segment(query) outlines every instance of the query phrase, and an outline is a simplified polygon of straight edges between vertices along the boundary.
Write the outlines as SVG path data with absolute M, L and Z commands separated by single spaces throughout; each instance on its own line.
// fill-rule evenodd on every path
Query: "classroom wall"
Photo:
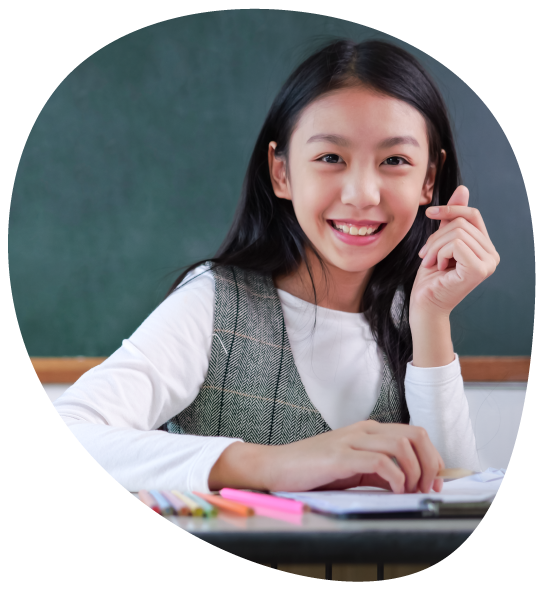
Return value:
M 136 31 L 98 51 L 67 76 L 44 107 L 33 128 L 23 153 L 14 187 L 9 230 L 9 262 L 15 308 L 27 350 L 31 356 L 106 356 L 113 352 L 162 299 L 181 266 L 212 255 L 222 241 L 231 221 L 254 140 L 277 90 L 292 68 L 324 40 L 337 35 L 355 39 L 380 38 L 394 41 L 412 51 L 428 67 L 442 89 L 453 120 L 465 184 L 471 189 L 471 203 L 480 209 L 502 260 L 497 272 L 463 302 L 453 314 L 453 338 L 458 353 L 468 355 L 530 355 L 534 305 L 534 245 L 528 202 L 519 169 L 505 134 L 481 100 L 449 70 L 420 51 L 374 30 L 344 21 L 309 14 L 277 11 L 248 10 L 216 12 L 174 19 Z

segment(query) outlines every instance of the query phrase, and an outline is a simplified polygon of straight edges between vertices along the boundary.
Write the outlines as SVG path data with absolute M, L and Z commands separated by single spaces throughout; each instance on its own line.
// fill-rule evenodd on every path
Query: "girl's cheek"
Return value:
M 390 188 L 387 193 L 387 201 L 391 212 L 397 217 L 407 221 L 410 219 L 413 221 L 420 205 L 421 189 L 418 183 L 411 185 L 414 183 L 403 180 L 402 182 L 396 182 L 394 186 Z

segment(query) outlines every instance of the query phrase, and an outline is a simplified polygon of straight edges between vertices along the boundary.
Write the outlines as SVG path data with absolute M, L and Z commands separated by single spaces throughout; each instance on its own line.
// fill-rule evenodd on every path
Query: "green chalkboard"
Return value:
M 43 108 L 27 141 L 15 182 L 9 229 L 9 264 L 15 308 L 29 355 L 40 356 L 110 355 L 159 303 L 182 266 L 215 253 L 230 224 L 253 143 L 277 90 L 295 65 L 331 37 L 382 38 L 397 42 L 418 56 L 438 81 L 453 117 L 465 184 L 471 189 L 471 203 L 481 209 L 502 261 L 496 273 L 464 301 L 454 313 L 453 332 L 457 351 L 469 355 L 530 355 L 534 307 L 534 244 L 528 203 L 519 168 L 503 131 L 479 98 L 448 69 L 421 52 L 379 32 L 349 22 L 308 14 L 282 11 L 246 10 L 208 13 L 166 21 L 132 33 L 97 51 L 66 77 Z

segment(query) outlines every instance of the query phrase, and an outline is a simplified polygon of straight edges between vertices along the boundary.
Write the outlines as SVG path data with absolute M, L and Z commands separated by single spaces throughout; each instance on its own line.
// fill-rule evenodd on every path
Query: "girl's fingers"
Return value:
M 452 205 L 458 205 L 467 206 L 469 201 L 469 191 L 467 187 L 463 185 L 459 185 L 453 193 L 449 200 L 447 204 Z
M 391 437 L 397 439 L 403 439 L 402 444 L 407 440 L 415 454 L 421 470 L 421 474 L 418 483 L 418 488 L 424 492 L 429 492 L 438 472 L 439 469 L 445 467 L 442 459 L 430 440 L 428 434 L 424 428 L 403 424 L 377 424 L 379 428 L 378 434 Z
M 442 459 L 430 440 L 426 430 L 420 427 L 411 426 L 413 430 L 411 441 L 413 448 L 422 467 L 422 472 L 420 480 L 418 484 L 418 488 L 421 492 L 428 493 L 433 485 L 441 464 L 443 463 Z
M 370 451 L 384 453 L 389 457 L 397 460 L 399 466 L 405 475 L 405 492 L 411 493 L 417 491 L 419 482 L 421 477 L 421 466 L 409 440 L 406 436 L 398 436 L 380 435 L 376 434 L 374 435 L 364 436 L 360 439 L 355 441 L 352 447 L 356 450 Z
M 440 235 L 434 234 L 436 236 L 430 241 L 428 241 L 428 246 L 423 257 L 422 266 L 428 268 L 432 266 L 436 263 L 439 251 L 445 246 L 455 240 L 460 240 L 470 248 L 481 261 L 487 261 L 492 252 L 488 252 L 487 248 L 493 248 L 492 244 L 482 244 L 468 232 L 461 228 L 455 228 Z
M 439 469 L 443 467 L 443 461 L 438 452 L 430 440 L 426 430 L 422 427 L 401 425 L 403 426 L 396 426 L 401 428 L 404 434 L 408 439 L 416 455 L 421 468 L 421 476 L 418 482 L 418 489 L 425 493 L 430 491 Z
M 464 278 L 469 275 L 476 276 L 477 280 L 484 280 L 491 272 L 486 263 L 478 258 L 471 248 L 460 239 L 456 239 L 448 243 L 441 248 L 437 255 L 437 266 L 438 270 L 443 271 L 448 267 L 449 260 L 454 259 L 456 262 L 456 270 L 460 278 Z
M 465 186 L 461 185 L 456 188 L 456 189 L 448 201 L 447 206 L 460 206 L 467 207 L 469 200 L 469 190 Z M 444 227 L 451 222 L 449 221 L 451 220 L 443 219 L 442 218 L 439 229 Z
M 460 230 L 470 235 L 489 253 L 497 259 L 498 255 L 494 246 L 489 237 L 464 218 L 460 217 L 450 222 L 447 226 L 441 227 L 429 237 L 426 243 L 419 252 L 420 257 L 425 258 L 428 250 L 437 240 L 441 240 L 445 236 L 451 234 Z
M 481 215 L 478 209 L 466 206 L 458 205 L 442 205 L 437 207 L 429 207 L 426 211 L 426 215 L 432 219 L 441 221 L 441 226 L 444 226 L 455 219 L 460 217 L 465 219 L 481 231 L 484 235 L 488 237 L 488 233 Z
M 360 475 L 376 475 L 388 483 L 391 489 L 395 493 L 404 493 L 405 489 L 405 475 L 399 467 L 386 455 L 379 452 L 375 452 L 352 450 L 349 454 L 349 470 Z
M 404 424 L 382 424 L 369 420 L 297 442 L 285 447 L 276 447 L 272 452 L 281 467 L 290 459 L 291 463 L 270 488 L 291 487 L 290 477 L 299 485 L 299 476 L 306 478 L 298 490 L 321 490 L 342 489 L 363 485 L 377 486 L 398 493 L 423 491 L 427 493 L 435 482 L 437 473 L 444 465 L 440 456 L 432 444 L 426 431 L 422 428 Z

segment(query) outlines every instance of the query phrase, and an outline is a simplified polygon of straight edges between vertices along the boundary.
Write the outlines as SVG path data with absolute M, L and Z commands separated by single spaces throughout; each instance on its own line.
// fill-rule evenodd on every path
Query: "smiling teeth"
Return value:
M 341 225 L 334 223 L 333 222 L 333 226 L 340 231 L 347 234 L 354 235 L 361 235 L 361 236 L 373 234 L 380 226 L 370 227 L 358 227 L 351 225 L 350 226 L 345 224 Z

